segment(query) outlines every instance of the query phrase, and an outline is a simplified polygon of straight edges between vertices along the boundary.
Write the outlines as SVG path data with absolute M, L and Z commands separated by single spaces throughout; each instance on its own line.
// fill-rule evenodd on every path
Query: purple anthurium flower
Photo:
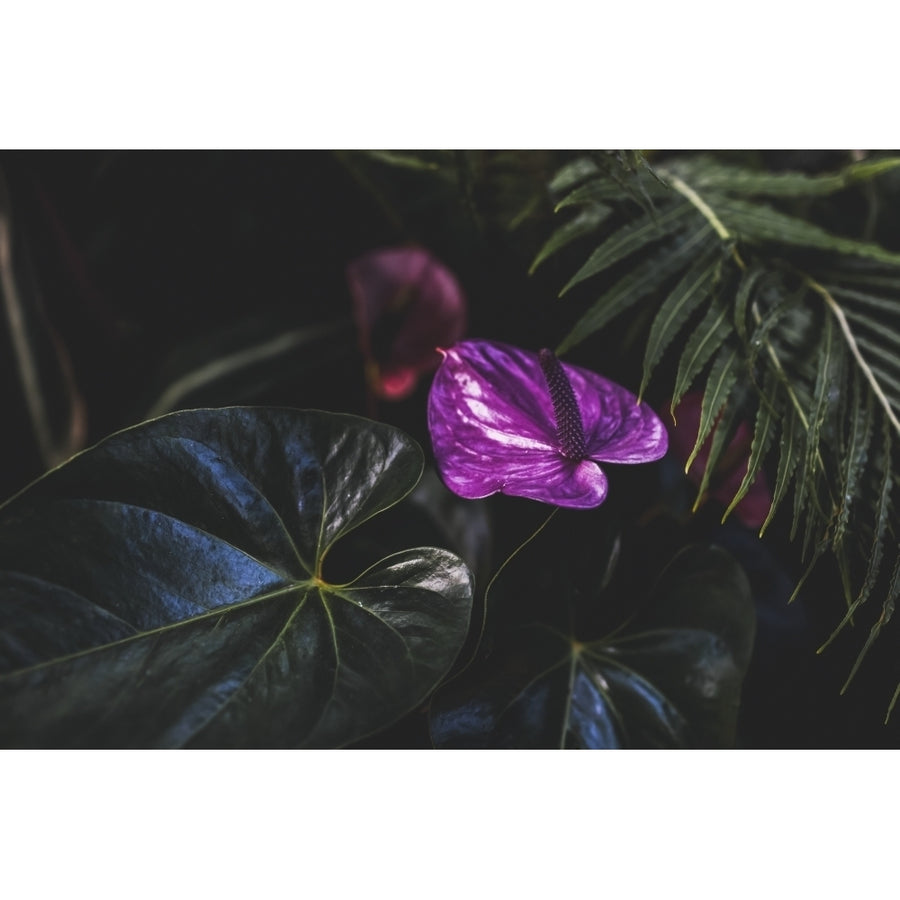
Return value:
M 352 261 L 347 267 L 346 274 L 353 301 L 353 309 L 365 362 L 368 388 L 381 399 L 399 400 L 411 394 L 420 375 L 436 369 L 440 361 L 436 346 L 450 344 L 462 338 L 466 323 L 466 300 L 458 281 L 449 269 L 422 247 L 402 246 L 373 251 Z
M 664 425 L 647 404 L 639 405 L 635 396 L 622 387 L 586 369 L 561 363 L 549 349 L 536 353 L 485 340 L 469 340 L 442 351 L 444 358 L 434 378 L 428 402 L 428 423 L 439 470 L 448 487 L 462 497 L 474 499 L 500 492 L 566 507 L 589 508 L 602 504 L 608 490 L 607 477 L 597 463 L 642 463 L 657 460 L 665 454 L 669 440 Z

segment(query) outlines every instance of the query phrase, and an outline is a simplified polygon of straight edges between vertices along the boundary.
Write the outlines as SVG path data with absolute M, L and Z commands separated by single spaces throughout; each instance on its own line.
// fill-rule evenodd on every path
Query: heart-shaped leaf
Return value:
M 663 574 L 647 608 L 624 634 L 582 643 L 559 630 L 543 624 L 519 627 L 499 636 L 486 669 L 449 684 L 431 702 L 431 728 L 434 745 L 446 748 L 644 748 L 729 747 L 734 743 L 741 686 L 751 652 L 755 621 L 749 585 L 741 567 L 724 551 L 714 547 L 691 547 L 679 554 Z
M 400 500 L 417 482 L 424 464 L 420 448 L 398 429 L 355 417 L 314 411 L 232 408 L 175 413 L 116 434 L 38 481 L 0 508 L 0 744 L 9 746 L 146 747 L 318 747 L 343 745 L 389 724 L 420 702 L 448 671 L 465 638 L 471 608 L 472 580 L 466 565 L 449 551 L 432 548 L 409 549 L 381 561 L 347 584 L 326 583 L 321 566 L 330 547 L 353 528 Z

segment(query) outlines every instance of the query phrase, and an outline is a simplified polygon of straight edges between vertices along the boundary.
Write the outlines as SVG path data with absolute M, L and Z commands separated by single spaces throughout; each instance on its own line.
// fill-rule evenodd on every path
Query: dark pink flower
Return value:
M 428 396 L 428 425 L 439 470 L 447 486 L 459 495 L 473 500 L 499 492 L 566 507 L 589 508 L 604 502 L 608 488 L 607 477 L 597 463 L 642 463 L 662 458 L 667 448 L 667 431 L 654 412 L 624 388 L 588 370 L 559 362 L 549 349 L 536 353 L 489 341 L 471 339 L 447 349 Z
M 753 432 L 749 425 L 742 421 L 730 443 L 720 458 L 711 476 L 708 496 L 726 507 L 730 505 L 747 473 Z M 672 428 L 670 445 L 674 456 L 684 464 L 688 459 L 694 446 L 699 429 L 702 401 L 701 392 L 688 392 L 680 402 L 675 411 L 676 425 Z M 734 509 L 734 513 L 742 523 L 751 528 L 759 528 L 765 520 L 771 504 L 772 496 L 764 470 L 760 470 L 745 496 Z M 714 426 L 711 433 L 698 452 L 687 474 L 692 483 L 699 487 L 708 463 Z
M 441 360 L 436 348 L 454 343 L 463 336 L 466 325 L 466 299 L 454 275 L 427 251 L 416 247 L 399 247 L 373 251 L 351 262 L 346 270 L 362 352 L 365 358 L 369 388 L 380 398 L 396 400 L 410 395 L 420 375 L 435 369 Z

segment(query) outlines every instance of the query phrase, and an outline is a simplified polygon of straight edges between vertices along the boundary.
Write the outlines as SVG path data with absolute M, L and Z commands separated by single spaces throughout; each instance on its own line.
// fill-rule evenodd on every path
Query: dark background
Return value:
M 352 328 L 345 267 L 352 258 L 378 247 L 415 242 L 431 250 L 456 273 L 470 301 L 469 333 L 535 348 L 554 345 L 572 323 L 560 316 L 555 296 L 571 264 L 564 258 L 528 277 L 528 265 L 549 231 L 550 202 L 538 192 L 564 154 L 535 153 L 515 166 L 500 154 L 476 153 L 454 183 L 404 171 L 391 173 L 388 191 L 376 179 L 385 173 L 356 155 L 321 152 L 73 152 L 0 153 L 12 216 L 16 272 L 33 313 L 32 329 L 54 335 L 44 348 L 46 395 L 53 414 L 64 419 L 63 389 L 75 387 L 83 400 L 86 428 L 83 447 L 142 418 L 173 377 L 249 340 L 320 323 L 344 323 L 345 329 L 239 384 L 220 385 L 208 398 L 209 404 L 260 403 L 366 413 L 363 365 Z M 898 722 L 881 723 L 897 677 L 889 636 L 878 641 L 845 696 L 838 695 L 863 636 L 850 629 L 823 656 L 814 654 L 843 612 L 834 569 L 823 563 L 796 604 L 786 602 L 803 568 L 781 525 L 762 543 L 736 522 L 720 527 L 715 509 L 688 520 L 675 515 L 659 516 L 640 546 L 625 550 L 620 566 L 638 582 L 688 540 L 714 540 L 736 555 L 752 581 L 759 619 L 756 651 L 745 687 L 738 742 L 744 747 L 889 747 L 898 745 Z M 4 419 L 0 464 L 0 498 L 8 497 L 45 471 L 30 425 L 4 320 L 0 337 L 0 407 Z M 378 416 L 409 431 L 427 449 L 425 422 L 426 379 L 409 400 L 378 406 Z M 612 332 L 607 345 L 589 348 L 610 361 L 605 374 L 634 386 L 635 359 L 612 352 L 622 335 Z M 365 746 L 422 745 L 422 719 L 413 715 Z M 834 160 L 826 154 L 769 156 L 770 167 L 827 168 Z M 675 464 L 658 467 L 659 488 L 675 492 L 687 490 Z M 886 247 L 897 244 L 891 211 L 883 212 L 877 237 Z M 511 215 L 530 204 L 531 212 L 513 230 L 508 227 Z M 502 509 L 495 524 L 498 534 L 504 526 Z M 487 177 L 500 170 L 506 179 Z

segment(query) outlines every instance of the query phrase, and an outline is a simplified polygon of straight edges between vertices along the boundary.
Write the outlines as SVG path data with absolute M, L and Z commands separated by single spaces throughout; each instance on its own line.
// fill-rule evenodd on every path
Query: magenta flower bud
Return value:
M 347 266 L 346 273 L 370 390 L 381 399 L 399 400 L 411 394 L 420 376 L 435 369 L 441 361 L 435 347 L 451 344 L 463 336 L 466 325 L 466 299 L 455 276 L 426 250 L 416 247 L 397 247 L 374 251 L 356 259 Z
M 470 340 L 442 351 L 444 358 L 434 378 L 428 402 L 428 423 L 438 468 L 447 486 L 461 497 L 476 499 L 499 492 L 565 507 L 588 508 L 602 504 L 608 490 L 607 478 L 598 463 L 645 463 L 663 457 L 669 444 L 665 427 L 655 413 L 624 388 L 588 370 L 560 362 L 550 351 L 535 353 L 492 341 Z

